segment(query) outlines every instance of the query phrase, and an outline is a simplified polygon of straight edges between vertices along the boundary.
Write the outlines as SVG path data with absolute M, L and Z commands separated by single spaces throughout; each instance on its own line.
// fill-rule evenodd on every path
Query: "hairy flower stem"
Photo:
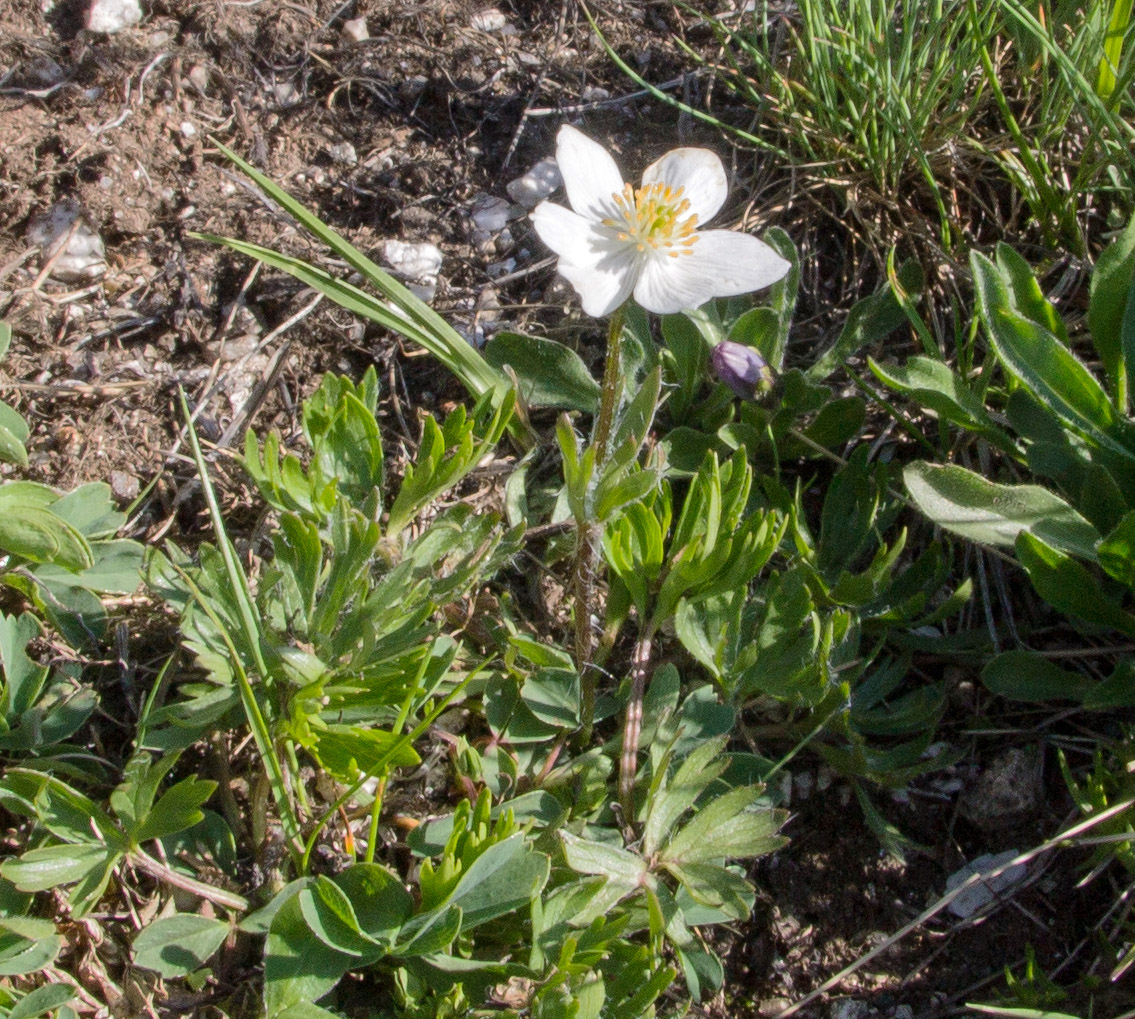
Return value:
M 596 582 L 600 565 L 600 542 L 602 534 L 602 520 L 589 519 L 578 521 L 574 576 L 575 642 L 576 665 L 581 677 L 581 721 L 580 744 L 586 746 L 591 740 L 597 691 L 598 675 L 593 666 L 594 642 L 591 621 L 595 606 Z M 592 446 L 595 451 L 594 477 L 598 478 L 609 451 L 615 413 L 621 387 L 621 341 L 625 316 L 625 304 L 616 309 L 609 322 L 607 354 L 599 407 L 592 439 Z
M 652 648 L 652 634 L 642 634 L 634 647 L 630 674 L 631 688 L 625 717 L 619 779 L 619 798 L 623 813 L 623 826 L 630 831 L 635 820 L 634 788 L 637 770 L 637 760 L 642 724 L 645 686 Z

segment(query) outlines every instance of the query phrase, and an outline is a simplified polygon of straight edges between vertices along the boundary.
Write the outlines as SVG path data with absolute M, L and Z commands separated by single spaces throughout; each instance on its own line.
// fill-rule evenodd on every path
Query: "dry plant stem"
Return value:
M 590 742 L 593 728 L 598 676 L 593 667 L 594 642 L 591 624 L 600 559 L 601 521 L 589 519 L 578 521 L 574 579 L 575 641 L 576 665 L 581 677 L 581 725 L 580 741 L 584 746 Z M 598 477 L 608 454 L 616 406 L 620 389 L 621 340 L 625 318 L 625 305 L 615 310 L 609 322 L 607 354 L 599 408 L 591 444 L 595 450 L 594 477 Z
M 228 908 L 241 912 L 247 911 L 249 904 L 247 900 L 241 896 L 211 886 L 173 870 L 145 853 L 140 849 L 132 851 L 129 857 L 131 863 L 138 869 L 163 882 Z
M 631 688 L 625 718 L 619 780 L 619 797 L 623 812 L 624 828 L 631 829 L 635 820 L 634 788 L 637 769 L 637 761 L 643 716 L 643 705 L 645 686 L 652 647 L 652 635 L 648 633 L 641 636 L 635 645 L 630 672 Z

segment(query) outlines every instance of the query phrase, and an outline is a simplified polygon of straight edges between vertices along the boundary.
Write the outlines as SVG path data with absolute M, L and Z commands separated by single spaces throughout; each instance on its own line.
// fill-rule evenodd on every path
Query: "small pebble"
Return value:
M 139 0 L 92 0 L 87 13 L 86 26 L 89 31 L 107 34 L 113 34 L 140 22 L 143 14 Z
M 474 197 L 472 207 L 469 214 L 473 221 L 473 229 L 483 234 L 495 234 L 506 227 L 512 212 L 512 206 L 502 199 L 482 193 Z
M 110 475 L 110 484 L 112 492 L 115 498 L 122 502 L 129 502 L 136 498 L 140 491 L 140 483 L 138 478 L 126 472 L 119 470 L 111 470 Z
M 352 42 L 362 42 L 369 39 L 369 33 L 366 17 L 360 17 L 344 21 L 342 28 L 342 33 L 345 38 Z
M 425 280 L 436 277 L 441 269 L 443 257 L 439 247 L 429 243 L 411 243 L 390 239 L 382 242 L 381 257 L 388 267 L 396 274 L 408 279 Z
M 477 30 L 485 32 L 501 32 L 508 27 L 508 20 L 502 12 L 495 8 L 489 8 L 474 14 L 470 22 L 471 27 Z
M 561 174 L 555 159 L 546 158 L 537 163 L 523 175 L 508 183 L 506 190 L 513 201 L 527 209 L 532 209 L 541 201 L 551 196 L 563 183 Z
M 52 262 L 51 276 L 69 282 L 84 282 L 102 276 L 106 271 L 105 247 L 99 234 L 86 222 L 79 204 L 75 199 L 68 198 L 58 202 L 47 210 L 34 216 L 28 226 L 27 243 L 40 247 L 44 264 Z
M 348 166 L 355 166 L 358 162 L 358 156 L 355 147 L 349 142 L 341 142 L 329 146 L 327 150 L 328 154 L 333 161 L 340 164 Z
M 204 95 L 207 90 L 209 82 L 209 73 L 207 67 L 201 64 L 194 64 L 188 71 L 187 77 L 191 85 L 200 93 Z
M 277 102 L 284 107 L 295 105 L 300 99 L 300 94 L 294 85 L 290 82 L 278 82 L 274 87 L 273 92 Z
M 1023 879 L 1027 872 L 1026 864 L 1018 864 L 996 876 L 976 883 L 953 899 L 948 905 L 950 912 L 962 919 L 969 917 L 994 899 L 995 895 Z M 1017 850 L 1011 849 L 996 855 L 986 854 L 976 858 L 947 878 L 946 888 L 949 892 L 960 886 L 974 874 L 990 870 L 1003 865 L 1018 855 Z

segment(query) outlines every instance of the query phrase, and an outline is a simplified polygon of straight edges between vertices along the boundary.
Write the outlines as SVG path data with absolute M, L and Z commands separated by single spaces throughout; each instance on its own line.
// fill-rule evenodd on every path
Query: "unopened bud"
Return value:
M 717 377 L 742 399 L 753 400 L 770 389 L 773 383 L 772 371 L 762 357 L 751 347 L 732 341 L 722 341 L 715 346 L 712 353 L 712 362 Z

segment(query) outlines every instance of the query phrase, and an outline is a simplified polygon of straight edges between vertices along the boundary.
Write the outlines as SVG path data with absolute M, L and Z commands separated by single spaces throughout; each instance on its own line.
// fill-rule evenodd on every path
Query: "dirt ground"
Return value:
M 109 480 L 124 507 L 139 498 L 130 534 L 147 542 L 170 536 L 189 541 L 202 530 L 201 507 L 189 497 L 176 393 L 185 388 L 205 439 L 238 449 L 247 425 L 296 434 L 296 408 L 325 370 L 356 374 L 375 363 L 384 382 L 383 413 L 392 432 L 415 435 L 414 410 L 463 395 L 441 369 L 374 327 L 355 322 L 296 283 L 191 235 L 207 231 L 269 244 L 334 268 L 326 254 L 246 184 L 210 143 L 214 137 L 244 155 L 368 254 L 386 239 L 434 242 L 445 255 L 434 305 L 475 339 L 504 325 L 569 337 L 594 361 L 601 346 L 592 326 L 579 318 L 522 213 L 488 238 L 476 232 L 473 214 L 554 147 L 555 130 L 567 120 L 612 144 L 628 175 L 677 143 L 711 144 L 732 164 L 737 185 L 722 221 L 799 227 L 805 260 L 802 337 L 840 272 L 820 271 L 812 235 L 831 231 L 830 221 L 809 223 L 781 177 L 670 108 L 642 95 L 614 68 L 573 0 L 514 0 L 489 18 L 478 0 L 154 0 L 139 25 L 108 37 L 84 30 L 85 0 L 0 0 L 0 312 L 16 335 L 0 374 L 0 389 L 32 424 L 30 478 L 66 488 L 85 480 Z M 955 769 L 955 786 L 923 785 L 901 803 L 879 794 L 877 808 L 930 850 L 899 864 L 880 851 L 848 789 L 835 786 L 792 798 L 791 845 L 755 873 L 763 893 L 751 924 L 721 937 L 730 990 L 705 1014 L 735 1018 L 775 1014 L 899 929 L 942 894 L 947 875 L 978 854 L 1037 845 L 1074 815 L 1051 752 L 1035 761 L 1036 796 L 992 826 L 967 820 L 959 795 L 995 764 L 1001 741 L 973 739 L 970 763 Z M 1004 965 L 1020 967 L 1030 945 L 1041 967 L 1073 977 L 1113 889 L 1103 877 L 1085 891 L 1071 891 L 1083 860 L 1065 852 L 1038 860 L 1025 887 L 977 923 L 942 914 L 864 967 L 807 1016 L 944 1016 L 1001 991 Z M 696 105 L 704 85 L 672 42 L 676 31 L 708 46 L 669 4 L 608 0 L 592 8 L 620 52 L 645 75 Z M 56 279 L 28 238 L 39 216 L 59 202 L 72 203 L 105 244 L 107 270 L 98 279 Z M 362 18 L 369 38 L 349 39 L 343 22 Z M 1024 727 L 1014 743 L 1036 746 L 1038 739 Z M 237 514 L 241 488 L 235 484 L 228 505 Z

